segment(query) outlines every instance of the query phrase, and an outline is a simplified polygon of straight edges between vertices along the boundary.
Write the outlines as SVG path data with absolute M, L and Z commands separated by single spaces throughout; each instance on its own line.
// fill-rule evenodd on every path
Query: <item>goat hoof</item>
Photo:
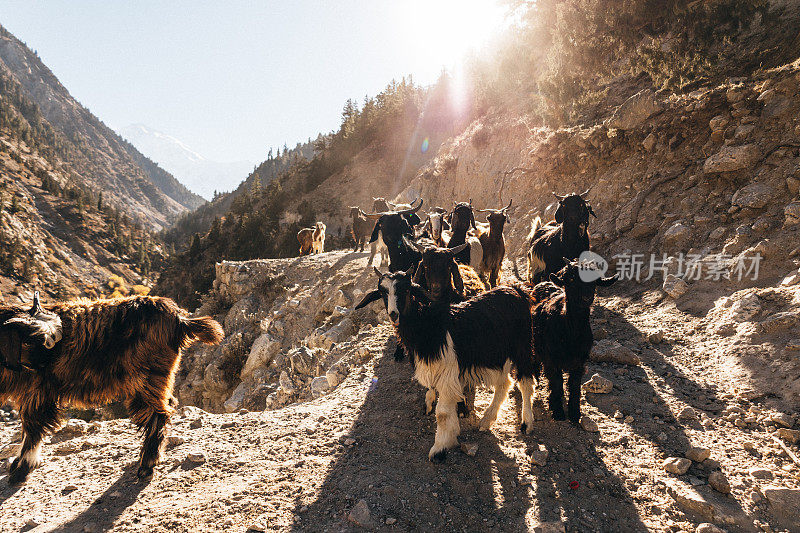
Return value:
M 19 485 L 26 482 L 30 469 L 27 465 L 21 466 L 15 466 L 16 463 L 12 463 L 12 466 L 8 477 L 8 481 L 9 485 Z
M 446 460 L 447 450 L 445 449 L 438 451 L 430 456 L 430 461 L 434 463 L 442 463 Z
M 153 467 L 140 466 L 137 471 L 137 478 L 141 481 L 150 479 L 153 475 Z

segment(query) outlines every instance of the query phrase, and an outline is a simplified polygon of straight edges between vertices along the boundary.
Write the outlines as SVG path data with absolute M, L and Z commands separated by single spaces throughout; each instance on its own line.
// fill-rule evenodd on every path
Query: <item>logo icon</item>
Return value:
M 593 282 L 605 276 L 608 269 L 608 262 L 600 255 L 588 250 L 580 254 L 578 258 L 579 270 L 579 276 L 582 281 L 588 283 Z

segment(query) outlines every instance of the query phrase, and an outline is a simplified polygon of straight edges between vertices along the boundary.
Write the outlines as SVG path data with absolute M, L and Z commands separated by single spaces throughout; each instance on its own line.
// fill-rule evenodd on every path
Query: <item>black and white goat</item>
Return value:
M 412 280 L 412 271 L 383 274 L 376 269 L 379 279 L 377 288 L 366 295 L 356 308 L 360 308 L 381 299 L 412 361 L 417 382 L 439 394 L 436 412 L 437 427 L 435 441 L 428 455 L 433 462 L 445 459 L 447 449 L 456 446 L 460 427 L 455 405 L 463 399 L 463 384 L 482 382 L 494 387 L 494 396 L 480 423 L 481 430 L 489 430 L 511 388 L 510 371 L 514 367 L 523 399 L 522 430 L 528 432 L 532 429 L 533 417 L 530 400 L 533 389 L 534 364 L 531 347 L 532 339 L 530 304 L 526 291 L 521 287 L 499 287 L 459 304 L 432 301 L 430 294 Z
M 550 274 L 558 272 L 564 264 L 562 258 L 577 259 L 583 251 L 589 250 L 589 238 L 587 230 L 590 216 L 597 217 L 585 198 L 589 191 L 579 194 L 572 194 L 563 196 L 555 195 L 559 202 L 559 206 L 555 213 L 555 224 L 549 223 L 543 226 L 540 216 L 534 219 L 531 230 L 526 240 L 528 275 L 528 282 L 535 283 L 547 280 Z
M 458 303 L 484 292 L 486 288 L 479 276 L 471 267 L 456 263 L 454 256 L 468 245 L 465 243 L 455 248 L 444 248 L 433 245 L 425 246 L 419 241 L 412 244 L 422 253 L 422 259 L 414 275 L 413 281 L 426 289 L 435 302 L 442 301 L 452 303 Z M 464 402 L 459 402 L 457 408 L 459 416 L 467 419 L 474 410 L 475 389 L 474 385 L 468 385 L 464 391 L 465 398 Z M 428 389 L 425 398 L 425 414 L 433 413 L 433 407 L 436 397 L 435 389 Z
M 394 272 L 400 270 L 406 270 L 410 267 L 418 264 L 421 258 L 420 254 L 414 247 L 409 245 L 404 238 L 409 239 L 414 239 L 414 231 L 411 216 L 415 218 L 418 224 L 419 218 L 416 214 L 424 202 L 419 198 L 418 204 L 402 210 L 371 213 L 364 213 L 365 217 L 376 221 L 369 243 L 376 242 L 381 235 L 387 247 L 389 256 L 389 271 Z
M 577 262 L 562 258 L 566 265 L 557 274 L 549 274 L 550 281 L 540 283 L 533 287 L 535 304 L 532 309 L 533 341 L 537 379 L 542 369 L 549 383 L 549 405 L 555 420 L 566 419 L 563 407 L 564 394 L 563 385 L 563 373 L 568 373 L 568 415 L 571 422 L 578 423 L 580 415 L 581 384 L 593 342 L 593 336 L 590 323 L 590 310 L 594 299 L 596 286 L 605 287 L 615 283 L 617 275 L 604 278 L 591 262 Z

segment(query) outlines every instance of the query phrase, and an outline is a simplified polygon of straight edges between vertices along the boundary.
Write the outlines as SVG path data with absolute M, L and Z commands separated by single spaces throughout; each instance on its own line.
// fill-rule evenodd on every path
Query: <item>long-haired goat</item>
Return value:
M 436 207 L 428 213 L 426 220 L 422 228 L 423 235 L 427 234 L 436 246 L 441 247 L 445 247 L 445 242 L 443 236 L 443 231 L 451 230 L 446 218 L 446 210 L 440 207 Z
M 490 287 L 496 287 L 499 281 L 501 267 L 505 254 L 505 241 L 503 235 L 504 226 L 509 220 L 507 212 L 512 204 L 513 198 L 506 207 L 498 210 L 492 209 L 483 209 L 478 212 L 488 212 L 487 219 L 489 223 L 489 231 L 479 234 L 479 238 L 482 248 L 482 258 L 481 265 L 478 271 L 481 278 L 488 276 L 488 282 Z
M 532 312 L 534 357 L 537 367 L 536 376 L 543 369 L 549 385 L 549 405 L 555 420 L 566 419 L 563 407 L 563 373 L 568 373 L 568 414 L 570 421 L 577 423 L 580 418 L 581 383 L 593 341 L 593 336 L 590 323 L 590 310 L 594 299 L 596 286 L 605 287 L 615 283 L 617 276 L 603 278 L 601 272 L 588 262 L 577 262 L 562 258 L 566 265 L 556 274 L 550 274 L 550 281 L 537 284 L 533 289 L 537 297 Z
M 166 298 L 136 296 L 117 299 L 90 301 L 85 299 L 48 305 L 40 316 L 46 317 L 37 323 L 24 318 L 38 313 L 15 306 L 0 306 L 0 347 L 6 360 L 31 361 L 35 370 L 0 368 L 0 404 L 9 399 L 18 406 L 23 429 L 23 440 L 19 455 L 10 466 L 9 483 L 24 483 L 30 471 L 38 465 L 43 436 L 59 427 L 61 410 L 65 406 L 93 407 L 118 399 L 124 400 L 132 421 L 144 434 L 138 471 L 139 478 L 149 478 L 160 457 L 165 427 L 172 412 L 174 376 L 179 367 L 182 350 L 197 341 L 209 344 L 218 343 L 223 337 L 222 327 L 210 317 L 190 318 L 171 300 Z M 50 332 L 59 328 L 63 337 L 53 344 Z
M 564 196 L 555 195 L 560 204 L 555 213 L 555 226 L 551 222 L 544 226 L 539 216 L 534 219 L 531 230 L 526 240 L 528 271 L 528 281 L 535 283 L 547 280 L 550 274 L 558 272 L 564 264 L 562 258 L 577 259 L 583 251 L 589 250 L 589 239 L 587 230 L 590 216 L 597 217 L 585 198 L 589 191 L 579 194 L 572 194 Z
M 435 441 L 427 456 L 434 461 L 444 460 L 447 449 L 456 446 L 460 427 L 455 405 L 463 398 L 463 383 L 480 381 L 494 386 L 494 396 L 480 423 L 480 429 L 488 430 L 494 422 L 511 386 L 509 373 L 514 365 L 523 399 L 523 431 L 532 429 L 533 417 L 530 400 L 533 389 L 534 364 L 531 347 L 531 317 L 529 297 L 522 287 L 499 287 L 459 304 L 432 301 L 430 294 L 412 280 L 412 271 L 383 274 L 376 269 L 379 279 L 377 289 L 368 293 L 355 308 L 360 308 L 382 299 L 388 314 L 412 360 L 417 381 L 425 387 L 435 390 L 439 398 L 436 409 L 437 427 Z
M 414 282 L 426 289 L 434 301 L 442 301 L 452 303 L 458 303 L 484 292 L 486 288 L 479 276 L 471 267 L 456 263 L 454 256 L 468 245 L 465 243 L 452 249 L 429 246 L 425 247 L 417 242 L 412 244 L 422 253 L 422 259 L 413 278 Z M 470 384 L 464 390 L 465 398 L 464 402 L 459 402 L 457 408 L 459 416 L 467 418 L 474 409 L 475 387 Z M 429 415 L 433 410 L 433 405 L 436 395 L 434 389 L 428 389 L 425 398 L 425 412 Z

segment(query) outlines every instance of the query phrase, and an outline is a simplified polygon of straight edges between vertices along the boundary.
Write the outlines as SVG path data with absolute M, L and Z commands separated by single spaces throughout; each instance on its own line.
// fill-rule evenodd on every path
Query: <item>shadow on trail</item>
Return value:
M 620 481 L 605 466 L 601 455 L 595 448 L 596 437 L 566 423 L 538 422 L 531 436 L 518 434 L 520 405 L 516 404 L 516 413 L 506 404 L 498 420 L 504 427 L 488 433 L 479 432 L 462 419 L 461 443 L 478 444 L 474 458 L 457 449 L 450 451 L 444 464 L 436 465 L 428 461 L 427 453 L 434 440 L 435 417 L 423 414 L 423 389 L 413 382 L 410 364 L 393 361 L 394 342 L 388 341 L 382 356 L 375 361 L 374 382 L 367 376 L 362 386 L 371 388 L 348 435 L 356 444 L 342 447 L 319 489 L 317 499 L 307 506 L 296 503 L 295 515 L 303 517 L 294 524 L 294 531 L 358 531 L 359 527 L 348 519 L 349 512 L 361 498 L 368 504 L 373 527 L 379 530 L 428 531 L 442 528 L 455 531 L 529 531 L 541 521 L 562 521 L 568 530 L 645 530 L 635 507 L 625 494 Z M 542 441 L 552 452 L 548 467 L 532 472 L 527 451 L 534 449 Z M 578 479 L 597 479 L 595 488 L 569 489 L 570 467 Z M 590 500 L 594 513 L 587 516 L 585 501 Z M 508 416 L 516 416 L 509 432 Z
M 114 527 L 114 523 L 137 499 L 142 490 L 148 485 L 150 481 L 138 481 L 136 475 L 138 461 L 126 467 L 119 479 L 115 482 L 84 511 L 70 521 L 52 530 L 55 533 L 82 532 L 87 523 L 94 523 L 99 531 L 111 531 Z

